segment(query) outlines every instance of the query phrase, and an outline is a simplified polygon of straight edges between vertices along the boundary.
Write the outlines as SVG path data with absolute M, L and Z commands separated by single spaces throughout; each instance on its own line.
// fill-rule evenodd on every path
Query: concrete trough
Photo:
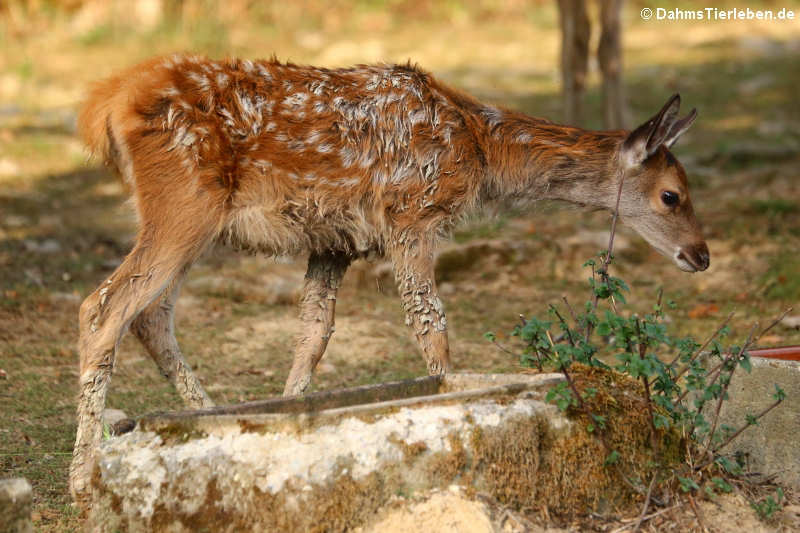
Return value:
M 729 400 L 723 403 L 719 422 L 735 428 L 742 426 L 746 421 L 746 415 L 759 413 L 774 401 L 772 397 L 776 384 L 786 392 L 786 399 L 759 421 L 758 426 L 748 428 L 731 443 L 723 452 L 738 454 L 743 458 L 749 470 L 775 476 L 782 483 L 800 491 L 800 454 L 797 443 L 797 437 L 800 432 L 800 354 L 800 345 L 770 349 L 750 350 L 752 370 L 749 374 L 740 369 L 736 371 L 729 387 Z
M 368 525 L 378 511 L 398 496 L 408 496 L 452 483 L 456 477 L 467 486 L 491 494 L 511 490 L 497 475 L 487 483 L 485 461 L 475 460 L 482 436 L 492 435 L 492 446 L 507 447 L 501 453 L 508 471 L 531 469 L 542 443 L 569 436 L 573 426 L 555 407 L 544 402 L 545 391 L 563 379 L 560 374 L 506 375 L 451 374 L 444 377 L 431 377 L 188 412 L 152 415 L 140 419 L 134 430 L 102 443 L 92 483 L 91 528 L 101 531 L 247 531 L 341 531 Z

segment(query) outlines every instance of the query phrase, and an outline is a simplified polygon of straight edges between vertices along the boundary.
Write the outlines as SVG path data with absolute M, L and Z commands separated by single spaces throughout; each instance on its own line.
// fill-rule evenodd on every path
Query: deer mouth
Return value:
M 709 267 L 710 259 L 708 249 L 704 242 L 699 245 L 695 245 L 678 249 L 673 257 L 675 262 L 681 270 L 688 272 L 704 271 Z

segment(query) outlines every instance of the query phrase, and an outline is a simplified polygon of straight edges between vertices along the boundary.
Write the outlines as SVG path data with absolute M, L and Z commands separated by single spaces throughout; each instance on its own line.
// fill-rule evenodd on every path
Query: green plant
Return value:
M 641 315 L 625 312 L 626 294 L 631 291 L 623 280 L 610 274 L 616 218 L 614 214 L 608 248 L 583 264 L 592 270 L 588 283 L 590 297 L 583 306 L 576 308 L 564 297 L 560 306 L 549 304 L 547 320 L 523 317 L 510 335 L 522 340 L 521 364 L 541 370 L 552 368 L 562 373 L 566 379 L 547 393 L 546 400 L 554 404 L 562 411 L 573 409 L 585 416 L 587 431 L 597 436 L 605 448 L 607 466 L 620 467 L 620 451 L 612 447 L 604 436 L 607 413 L 593 412 L 587 400 L 594 393 L 591 389 L 579 390 L 572 373 L 573 366 L 579 364 L 616 372 L 640 382 L 650 424 L 650 440 L 654 458 L 651 484 L 647 489 L 639 479 L 624 478 L 646 497 L 641 516 L 645 516 L 655 481 L 670 481 L 695 504 L 691 496 L 705 486 L 705 493 L 729 492 L 732 488 L 726 479 L 741 474 L 741 466 L 722 453 L 726 446 L 785 399 L 785 393 L 777 385 L 771 403 L 757 414 L 748 414 L 740 427 L 719 425 L 721 406 L 726 399 L 733 374 L 740 367 L 749 373 L 751 366 L 748 349 L 787 314 L 789 310 L 757 334 L 759 324 L 754 324 L 743 344 L 727 343 L 732 312 L 702 345 L 692 338 L 671 334 L 664 321 L 664 305 L 660 289 L 650 312 Z M 665 450 L 664 440 L 671 431 L 677 431 L 687 442 L 685 457 L 678 464 L 661 455 Z M 752 505 L 762 517 L 772 515 L 780 501 L 770 497 Z M 598 356 L 603 352 L 609 352 L 617 362 L 609 365 Z M 498 344 L 494 333 L 487 333 L 485 337 L 508 353 L 515 353 Z M 668 301 L 666 307 L 674 307 L 675 303 Z
M 769 495 L 765 498 L 759 501 L 750 503 L 759 516 L 761 518 L 765 520 L 771 518 L 773 514 L 781 508 L 781 502 L 784 498 L 784 494 L 781 488 L 777 487 L 774 499 L 772 495 Z

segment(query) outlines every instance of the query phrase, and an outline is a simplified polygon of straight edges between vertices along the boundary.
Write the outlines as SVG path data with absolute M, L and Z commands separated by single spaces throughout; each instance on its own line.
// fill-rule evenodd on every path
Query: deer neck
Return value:
M 622 131 L 600 132 L 559 125 L 518 113 L 487 107 L 479 111 L 483 148 L 487 164 L 486 185 L 483 189 L 487 200 L 529 200 L 554 199 L 594 207 L 613 208 L 620 177 L 617 153 L 625 135 Z

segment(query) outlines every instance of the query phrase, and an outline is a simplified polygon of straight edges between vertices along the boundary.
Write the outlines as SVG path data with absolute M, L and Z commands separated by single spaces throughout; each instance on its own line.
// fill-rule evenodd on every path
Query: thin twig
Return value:
M 568 301 L 567 297 L 563 294 L 562 298 L 577 328 L 579 325 L 579 321 L 577 316 L 572 307 Z
M 706 527 L 700 510 L 690 493 L 688 498 L 698 523 L 701 529 L 704 533 L 708 533 L 708 529 Z
M 753 334 L 759 324 L 756 322 L 751 328 L 751 330 L 745 343 L 739 351 L 734 360 L 734 365 L 730 373 L 728 381 L 724 384 L 719 397 L 715 411 L 711 429 L 709 433 L 708 441 L 705 447 L 702 455 L 705 456 L 711 446 L 713 437 L 717 426 L 722 405 L 725 398 L 734 373 L 736 369 L 736 366 L 747 349 L 753 343 Z M 725 366 L 723 366 L 718 375 L 720 377 Z
M 611 261 L 617 222 L 619 217 L 619 207 L 624 183 L 625 175 L 624 167 L 619 170 L 620 181 L 618 189 L 609 238 L 608 246 L 600 268 L 596 271 L 600 274 L 603 283 L 608 284 L 608 267 Z M 587 344 L 593 328 L 591 323 L 587 322 L 585 341 Z M 595 292 L 592 305 L 592 312 L 596 311 L 599 301 L 599 295 Z M 595 276 L 595 270 L 593 265 L 593 279 Z
M 789 307 L 778 317 L 770 324 L 755 337 L 754 342 L 756 342 L 764 335 L 785 318 L 793 309 L 793 307 Z
M 645 516 L 640 520 L 643 522 L 651 520 L 651 519 L 681 507 L 684 503 L 679 503 L 672 506 L 658 511 Z M 631 527 L 639 521 L 639 518 L 631 520 L 630 524 L 623 525 L 623 526 L 612 531 L 611 533 L 620 533 Z
M 517 357 L 520 355 L 506 348 L 502 345 L 495 339 L 496 340 L 489 341 L 493 344 L 499 349 L 504 352 L 510 355 Z
M 642 523 L 648 509 L 653 488 L 655 484 L 657 477 L 657 473 L 654 473 L 652 479 L 650 483 L 645 497 L 645 501 L 638 519 L 634 526 L 633 532 L 636 533 L 639 529 Z
M 650 392 L 649 382 L 647 376 L 643 375 L 641 377 L 644 386 L 645 398 L 645 402 L 648 410 L 651 433 L 651 445 L 654 452 L 658 453 L 658 448 L 657 431 L 655 426 L 653 409 L 652 404 L 652 398 Z M 637 335 L 639 338 L 639 356 L 641 360 L 645 360 L 645 354 L 647 346 L 642 340 L 641 330 L 639 318 L 636 316 L 636 322 Z
M 692 363 L 702 354 L 705 349 L 719 334 L 727 325 L 731 320 L 736 312 L 733 310 L 717 329 L 695 353 L 690 359 L 685 366 L 674 379 L 677 381 L 690 369 Z M 675 365 L 681 355 L 679 354 L 669 363 L 668 367 L 671 368 Z
M 565 333 L 568 339 L 571 346 L 574 347 L 576 346 L 571 334 L 569 327 L 565 320 L 554 305 L 550 303 L 550 308 L 555 314 L 559 320 L 563 327 Z
M 691 364 L 703 351 L 707 346 L 719 333 L 727 324 L 731 319 L 735 312 L 731 312 L 726 319 L 713 335 L 706 341 L 677 376 L 674 380 L 677 380 L 689 369 Z M 757 342 L 759 339 L 785 318 L 794 308 L 790 307 L 765 328 L 753 339 L 753 343 Z M 724 360 L 709 371 L 707 375 L 707 379 L 715 372 L 721 368 L 725 361 Z M 676 406 L 685 396 L 688 391 L 684 392 L 675 402 Z M 667 366 L 671 367 L 675 364 L 679 356 L 678 356 Z
M 714 458 L 719 451 L 726 446 L 741 434 L 745 430 L 749 427 L 755 424 L 746 423 L 735 432 L 729 436 L 726 440 L 714 448 L 710 451 L 711 457 L 699 466 L 694 468 L 695 471 L 701 471 L 709 465 L 714 462 Z M 755 421 L 759 420 L 776 407 L 783 402 L 783 399 L 778 399 L 753 418 Z
M 733 356 L 733 352 L 726 352 L 723 359 L 705 375 L 706 383 L 706 388 L 709 386 L 714 384 L 718 378 L 723 368 Z M 676 406 L 680 404 L 681 402 L 691 390 L 687 388 L 681 394 L 672 404 Z

